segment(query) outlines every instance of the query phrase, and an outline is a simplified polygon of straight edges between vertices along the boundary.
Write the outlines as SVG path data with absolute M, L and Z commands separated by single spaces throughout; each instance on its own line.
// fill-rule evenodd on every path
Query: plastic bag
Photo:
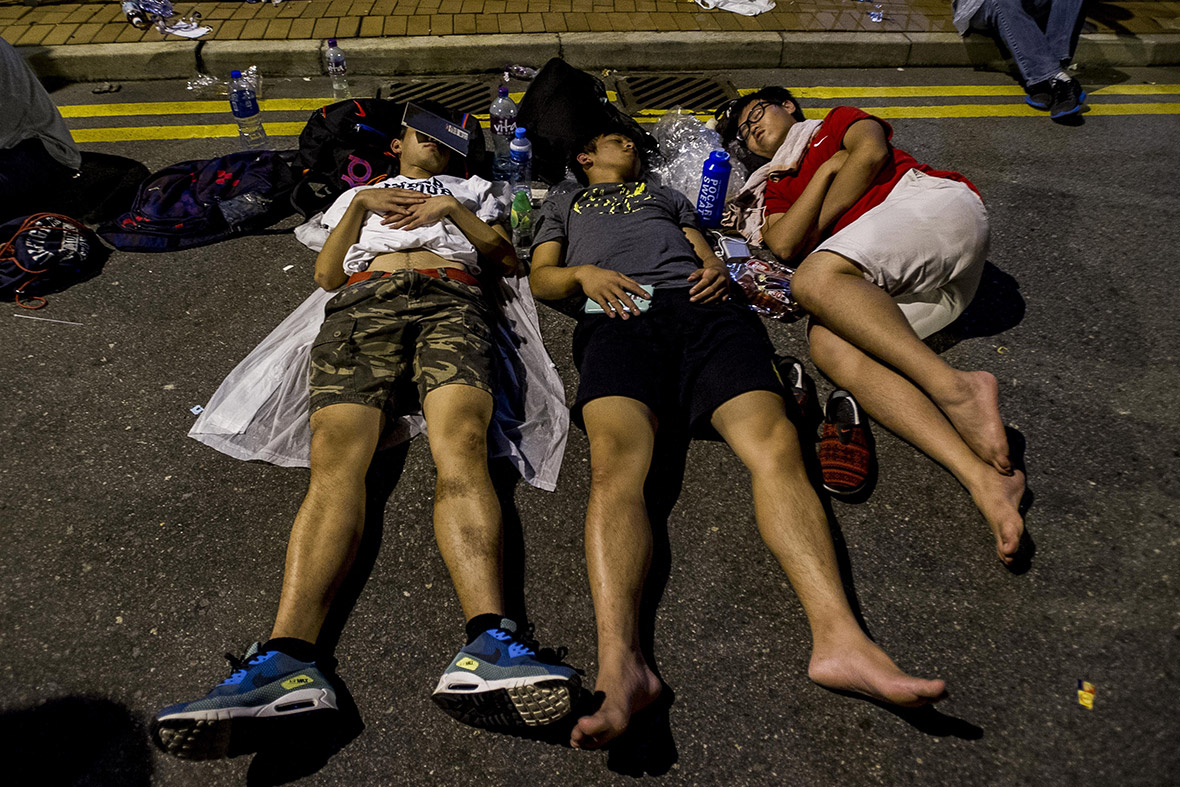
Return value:
M 733 12 L 745 16 L 754 16 L 775 9 L 776 3 L 772 0 L 696 0 L 697 4 L 703 8 L 711 10 L 715 8 Z
M 206 74 L 201 74 L 186 83 L 187 89 L 197 95 L 208 96 L 228 96 L 229 90 L 229 79 Z M 257 99 L 262 99 L 262 77 L 257 65 L 252 65 L 242 71 L 242 76 L 249 84 L 253 90 Z
M 680 191 L 695 207 L 700 191 L 703 166 L 710 153 L 717 150 L 724 150 L 719 133 L 709 128 L 688 111 L 677 108 L 668 112 L 653 128 L 652 133 L 659 144 L 662 160 L 653 166 L 650 173 L 660 184 Z M 746 167 L 731 157 L 732 169 L 725 198 L 726 202 L 736 196 L 748 175 Z
M 731 278 L 743 291 L 751 309 L 761 315 L 775 319 L 787 321 L 796 319 L 801 315 L 799 305 L 792 299 L 790 284 L 794 270 L 779 262 L 752 257 L 731 262 L 727 265 Z

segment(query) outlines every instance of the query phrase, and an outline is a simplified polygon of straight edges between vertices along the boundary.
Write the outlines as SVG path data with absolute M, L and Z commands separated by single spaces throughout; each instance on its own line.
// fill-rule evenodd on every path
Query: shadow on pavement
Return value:
M 104 153 L 82 152 L 80 175 L 71 181 L 69 190 L 63 194 L 61 212 L 81 220 L 89 226 L 95 226 L 103 222 L 115 219 L 130 208 L 141 184 L 148 178 L 150 172 L 144 164 L 126 157 Z
M 152 766 L 147 732 L 141 720 L 119 703 L 99 697 L 70 696 L 49 700 L 33 708 L 0 712 L 0 754 L 6 783 L 16 785 L 41 785 L 45 787 L 82 784 L 98 787 L 146 787 L 151 784 Z
M 1012 563 L 1007 566 L 1008 570 L 1015 575 L 1021 575 L 1030 571 L 1036 551 L 1036 545 L 1031 535 L 1026 521 L 1017 552 Z M 1004 427 L 1008 441 L 1010 460 L 1014 469 L 1024 473 L 1027 482 L 1029 476 L 1026 463 L 1026 451 L 1027 443 L 1022 433 L 1012 427 Z M 1035 493 L 1027 485 L 1019 506 L 1019 513 L 1026 518 L 1035 501 Z
M 961 315 L 950 325 L 924 340 L 937 353 L 942 353 L 964 340 L 998 335 L 1020 324 L 1025 315 L 1026 305 L 1016 279 L 987 261 L 975 297 Z

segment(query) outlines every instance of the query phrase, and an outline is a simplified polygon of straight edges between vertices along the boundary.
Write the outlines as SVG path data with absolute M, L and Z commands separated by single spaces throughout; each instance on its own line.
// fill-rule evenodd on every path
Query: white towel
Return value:
M 822 120 L 804 120 L 792 125 L 785 140 L 769 162 L 752 173 L 739 193 L 728 205 L 722 225 L 739 230 L 751 244 L 761 244 L 765 205 L 765 187 L 771 175 L 795 170 L 822 123 Z

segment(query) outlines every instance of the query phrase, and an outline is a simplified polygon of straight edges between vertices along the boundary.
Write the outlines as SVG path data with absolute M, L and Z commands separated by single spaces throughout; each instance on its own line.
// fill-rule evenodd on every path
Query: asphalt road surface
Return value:
M 425 443 L 412 444 L 375 536 L 373 568 L 338 639 L 339 673 L 355 701 L 364 729 L 340 742 L 296 736 L 263 755 L 206 763 L 177 762 L 150 747 L 145 724 L 160 706 L 201 696 L 229 673 L 221 654 L 266 636 L 275 610 L 288 529 L 306 486 L 307 472 L 236 461 L 188 438 L 192 406 L 205 403 L 224 376 L 312 290 L 313 255 L 285 231 L 248 237 L 178 254 L 112 254 L 101 275 L 53 296 L 44 311 L 1 308 L 0 491 L 1 751 L 9 784 L 200 785 L 299 783 L 322 785 L 625 784 L 641 773 L 667 784 L 733 785 L 930 784 L 1164 784 L 1176 778 L 1180 616 L 1180 331 L 1176 308 L 1180 147 L 1175 100 L 1180 69 L 1087 72 L 1095 109 L 1070 128 L 1020 110 L 1007 76 L 965 70 L 722 74 L 729 85 L 860 86 L 843 97 L 819 90 L 804 103 L 816 112 L 843 102 L 881 111 L 894 123 L 896 144 L 934 166 L 966 172 L 984 195 L 992 224 L 991 263 L 974 306 L 934 343 L 955 366 L 990 370 L 1000 379 L 1004 419 L 1025 438 L 1032 505 L 1027 524 L 1038 549 L 1029 572 L 1014 576 L 997 562 L 990 532 L 952 476 L 878 427 L 879 481 L 867 502 L 831 504 L 832 525 L 855 599 L 871 633 L 905 670 L 948 681 L 950 697 L 934 710 L 909 715 L 827 692 L 806 679 L 809 639 L 801 607 L 756 532 L 746 473 L 721 444 L 692 445 L 678 502 L 667 520 L 667 576 L 654 616 L 654 660 L 675 697 L 667 713 L 643 721 L 626 744 L 606 754 L 482 732 L 457 724 L 431 704 L 428 693 L 462 640 L 462 616 L 431 534 L 432 469 Z M 573 430 L 556 494 L 519 484 L 511 494 L 523 536 L 523 580 L 513 580 L 545 645 L 563 645 L 591 684 L 595 673 L 594 625 L 581 548 L 589 466 L 585 436 Z M 115 108 L 95 118 L 79 107 L 191 100 L 182 83 L 143 83 L 96 96 L 86 84 L 56 91 L 87 152 L 140 161 L 149 168 L 231 152 L 234 138 L 174 139 L 166 127 L 225 124 L 229 114 L 213 107 L 166 117 Z M 543 309 L 543 334 L 570 393 L 574 383 L 568 319 Z M 324 81 L 273 80 L 267 98 L 306 99 L 326 95 Z M 779 349 L 806 357 L 802 323 L 769 325 Z M 309 110 L 276 108 L 267 121 L 297 123 Z M 1079 679 L 1097 687 L 1092 710 L 1077 702 Z M 290 133 L 273 136 L 278 147 L 294 146 Z

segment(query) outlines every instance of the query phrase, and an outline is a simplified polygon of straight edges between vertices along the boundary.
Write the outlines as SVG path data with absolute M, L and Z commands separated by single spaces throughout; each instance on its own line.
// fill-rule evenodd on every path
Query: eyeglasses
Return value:
M 745 121 L 739 124 L 737 131 L 737 136 L 739 140 L 745 143 L 753 125 L 761 120 L 767 107 L 771 106 L 775 103 L 763 100 L 755 103 L 749 112 Z

